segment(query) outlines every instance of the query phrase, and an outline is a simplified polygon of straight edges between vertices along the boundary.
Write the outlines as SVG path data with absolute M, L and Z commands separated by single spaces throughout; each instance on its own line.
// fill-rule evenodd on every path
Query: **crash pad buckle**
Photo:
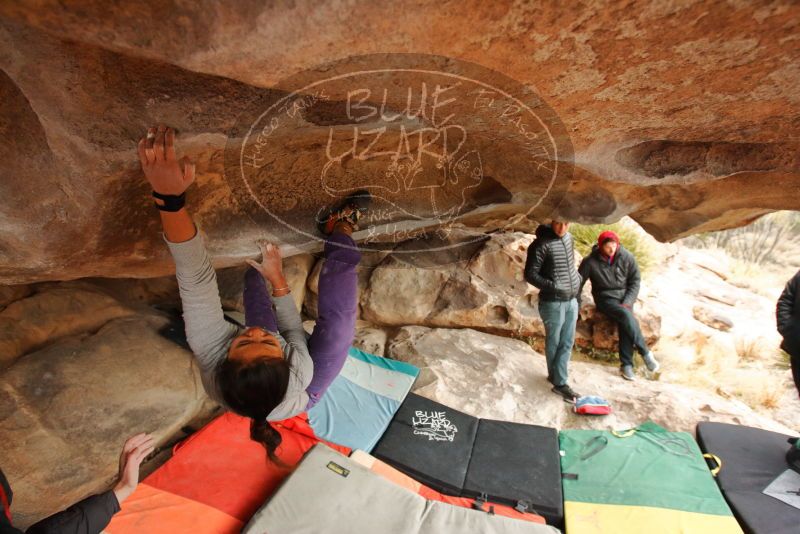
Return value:
M 525 500 L 521 500 L 516 502 L 515 510 L 519 511 L 521 513 L 526 513 L 532 504 L 529 501 Z
M 478 496 L 472 504 L 473 509 L 481 511 L 485 511 L 484 506 L 488 500 L 488 494 L 485 492 L 481 492 L 479 498 Z M 493 506 L 492 509 L 493 512 Z

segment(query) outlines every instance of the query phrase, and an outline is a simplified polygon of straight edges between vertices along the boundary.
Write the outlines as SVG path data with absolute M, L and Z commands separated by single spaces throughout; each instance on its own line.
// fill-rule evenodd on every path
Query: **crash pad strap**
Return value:
M 704 459 L 715 461 L 716 466 L 710 469 L 712 476 L 716 477 L 721 469 L 722 467 L 722 460 L 717 456 L 713 454 L 709 453 L 702 454 Z

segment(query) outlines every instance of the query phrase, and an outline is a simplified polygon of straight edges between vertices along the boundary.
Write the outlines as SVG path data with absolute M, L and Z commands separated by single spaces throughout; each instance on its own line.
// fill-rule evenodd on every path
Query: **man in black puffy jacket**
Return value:
M 536 238 L 528 248 L 526 265 L 524 273 L 526 281 L 539 289 L 538 309 L 544 323 L 546 335 L 545 349 L 548 372 L 548 379 L 553 385 L 552 391 L 560 395 L 568 402 L 574 402 L 579 396 L 568 384 L 568 366 L 575 337 L 575 329 L 578 316 L 577 296 L 580 290 L 580 278 L 575 267 L 573 238 L 568 231 L 569 222 L 553 220 L 550 225 L 540 225 L 536 231 Z
M 640 287 L 640 275 L 637 263 L 633 255 L 622 246 L 616 233 L 612 231 L 603 231 L 598 238 L 598 242 L 580 264 L 579 271 L 582 280 L 581 287 L 589 280 L 592 284 L 592 293 L 597 309 L 616 322 L 618 326 L 619 350 L 622 377 L 628 380 L 634 380 L 633 363 L 633 352 L 635 347 L 639 351 L 648 369 L 652 372 L 658 371 L 659 365 L 646 343 L 637 320 L 633 314 L 633 309 Z
M 798 271 L 787 284 L 777 303 L 776 313 L 778 330 L 784 339 L 780 347 L 789 354 L 794 382 L 800 394 L 800 271 Z

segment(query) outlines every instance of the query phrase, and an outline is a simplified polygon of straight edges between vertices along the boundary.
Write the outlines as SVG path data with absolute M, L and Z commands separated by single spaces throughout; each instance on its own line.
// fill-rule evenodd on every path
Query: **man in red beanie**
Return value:
M 592 282 L 592 293 L 597 309 L 609 317 L 617 323 L 619 334 L 619 351 L 622 377 L 628 380 L 634 380 L 633 363 L 633 352 L 635 347 L 639 351 L 649 371 L 656 372 L 660 366 L 647 346 L 638 322 L 633 313 L 633 307 L 640 288 L 640 272 L 634 256 L 621 245 L 617 233 L 607 230 L 599 235 L 598 242 L 580 264 L 581 290 L 586 281 Z

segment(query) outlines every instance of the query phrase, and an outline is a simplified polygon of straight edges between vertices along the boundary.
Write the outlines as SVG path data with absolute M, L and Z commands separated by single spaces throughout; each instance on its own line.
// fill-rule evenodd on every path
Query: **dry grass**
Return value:
M 785 359 L 762 338 L 757 337 L 732 340 L 723 335 L 709 336 L 700 332 L 690 332 L 678 339 L 662 339 L 655 350 L 663 357 L 664 380 L 714 392 L 727 399 L 735 398 L 755 409 L 771 415 L 781 407 L 781 399 L 790 385 L 784 376 L 776 375 L 776 369 L 785 369 Z
M 787 281 L 793 276 L 797 269 L 778 264 L 758 265 L 734 258 L 729 258 L 729 275 L 728 282 L 737 287 L 747 289 L 767 298 L 776 300 Z
M 767 342 L 762 338 L 737 338 L 735 341 L 736 352 L 741 361 L 754 361 L 760 358 L 766 352 L 765 349 Z
M 776 408 L 779 406 L 781 397 L 782 395 L 782 391 L 775 389 L 769 389 L 764 391 L 760 397 L 758 404 L 763 407 L 771 410 Z
M 729 278 L 726 280 L 733 285 L 742 288 L 754 290 L 753 281 L 761 274 L 762 268 L 751 263 L 732 258 L 729 261 Z

